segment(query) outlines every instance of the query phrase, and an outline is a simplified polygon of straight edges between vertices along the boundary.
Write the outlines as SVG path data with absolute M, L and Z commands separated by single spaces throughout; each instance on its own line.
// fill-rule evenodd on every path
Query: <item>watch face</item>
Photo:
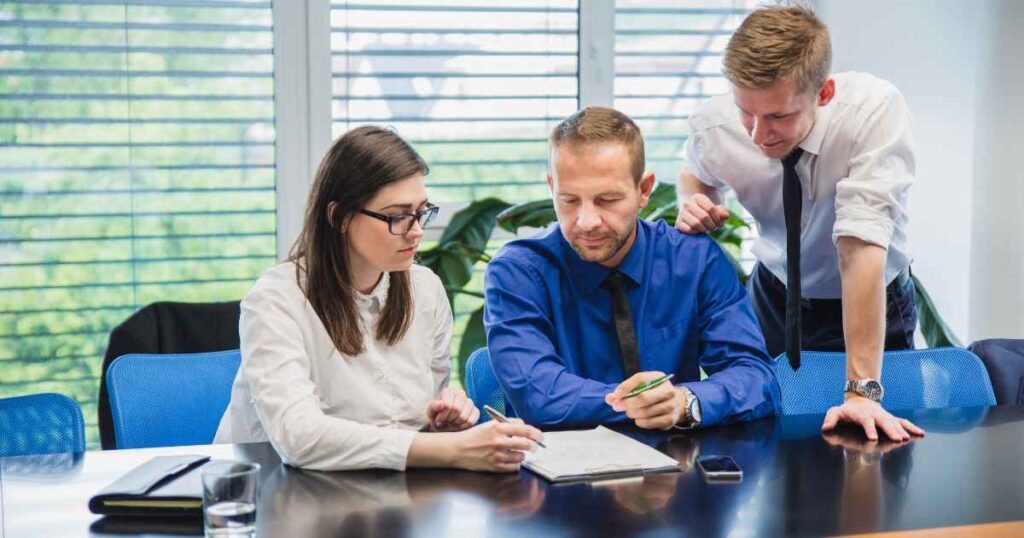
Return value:
M 870 399 L 876 401 L 880 401 L 883 394 L 883 390 L 881 384 L 874 380 L 867 380 L 862 384 L 863 394 Z

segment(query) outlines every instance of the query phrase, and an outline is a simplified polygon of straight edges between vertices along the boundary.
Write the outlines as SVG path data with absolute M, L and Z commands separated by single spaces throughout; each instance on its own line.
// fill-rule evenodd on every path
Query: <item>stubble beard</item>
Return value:
M 571 242 L 570 245 L 580 258 L 584 260 L 596 263 L 602 263 L 615 257 L 623 247 L 630 236 L 627 234 L 623 237 L 616 235 L 611 235 L 614 239 L 614 244 L 612 248 L 606 250 L 604 255 L 601 255 L 599 259 L 592 259 L 587 256 L 593 256 L 593 250 L 589 251 L 575 242 Z

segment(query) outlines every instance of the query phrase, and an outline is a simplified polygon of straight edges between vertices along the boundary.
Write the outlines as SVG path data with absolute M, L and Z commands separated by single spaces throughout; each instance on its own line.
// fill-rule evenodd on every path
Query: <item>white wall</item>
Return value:
M 991 38 L 985 41 L 980 64 L 976 157 L 973 208 L 973 254 L 971 272 L 970 333 L 973 338 L 1014 336 L 1024 338 L 1024 208 L 1024 60 L 1024 35 L 1020 31 L 1024 23 L 1024 3 L 1016 0 L 995 1 L 982 29 Z
M 830 28 L 833 46 L 833 71 L 857 70 L 870 72 L 892 81 L 901 89 L 917 122 L 917 181 L 910 194 L 910 238 L 915 272 L 935 300 L 941 314 L 964 343 L 983 336 L 1024 336 L 1024 320 L 1021 315 L 1021 285 L 1015 276 L 1021 274 L 1020 220 L 1013 217 L 1024 203 L 1010 158 L 1021 150 L 1024 99 L 1021 37 L 1011 35 L 1012 21 L 1001 21 L 1005 36 L 993 38 L 989 30 L 995 13 L 1016 12 L 1016 24 L 1024 23 L 1024 3 L 993 0 L 966 2 L 958 0 L 859 0 L 817 0 L 815 9 Z M 1016 60 L 1016 93 L 997 86 L 995 78 L 1012 78 L 1003 67 L 988 69 L 994 50 Z M 999 224 L 1016 219 L 1016 245 L 1009 239 L 994 241 L 989 237 Z M 1016 126 L 997 119 L 1015 107 Z M 998 233 L 1008 235 L 1015 232 L 1004 225 Z M 1016 257 L 1016 268 L 1007 267 L 1007 260 Z M 979 256 L 987 257 L 988 263 L 971 262 Z M 990 127 L 997 122 L 1002 126 L 998 133 Z M 979 169 L 979 158 L 991 163 Z M 1015 40 L 1016 48 L 1007 47 Z

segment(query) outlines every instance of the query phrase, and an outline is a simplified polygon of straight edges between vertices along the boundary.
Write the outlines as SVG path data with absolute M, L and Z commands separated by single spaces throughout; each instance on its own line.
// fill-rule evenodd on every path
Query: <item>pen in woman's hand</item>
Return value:
M 492 407 L 485 404 L 484 407 L 484 411 L 493 419 L 498 422 L 505 423 L 511 422 L 508 418 L 498 411 Z M 542 442 L 534 440 L 541 448 L 547 448 Z

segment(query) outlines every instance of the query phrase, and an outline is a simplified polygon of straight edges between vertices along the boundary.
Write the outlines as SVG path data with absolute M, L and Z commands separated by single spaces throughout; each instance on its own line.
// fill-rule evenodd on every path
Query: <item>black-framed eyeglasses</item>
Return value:
M 439 210 L 438 206 L 428 203 L 424 209 L 413 214 L 388 215 L 360 208 L 359 212 L 363 214 L 387 223 L 389 232 L 394 235 L 406 235 L 412 230 L 414 223 L 419 222 L 421 228 L 425 228 L 437 215 Z

